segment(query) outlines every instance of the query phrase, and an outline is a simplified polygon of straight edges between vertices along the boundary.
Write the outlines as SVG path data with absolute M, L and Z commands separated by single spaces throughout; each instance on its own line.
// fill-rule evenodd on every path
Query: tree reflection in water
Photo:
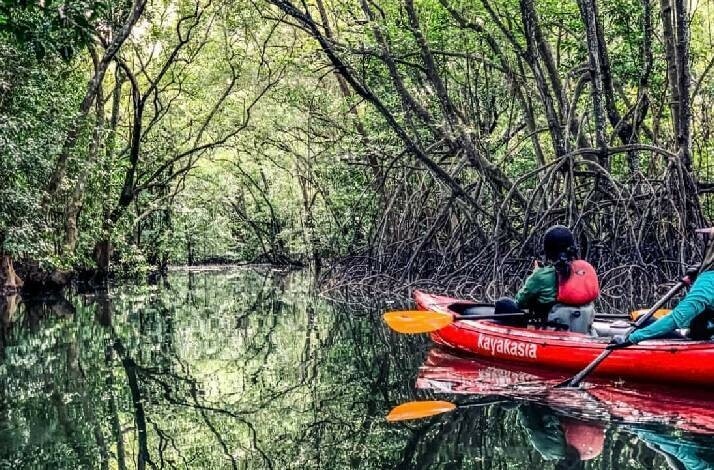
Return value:
M 291 468 L 555 468 L 565 461 L 533 447 L 523 419 L 524 404 L 496 405 L 461 410 L 426 420 L 395 424 L 385 422 L 384 415 L 393 405 L 436 392 L 413 389 L 428 342 L 426 338 L 393 335 L 380 324 L 384 305 L 332 304 L 314 293 L 309 274 L 246 270 L 214 272 L 174 272 L 167 281 L 148 286 L 122 285 L 103 291 L 46 299 L 10 297 L 1 300 L 0 359 L 0 464 L 15 468 L 237 468 L 280 469 Z M 587 468 L 666 468 L 684 460 L 673 449 L 694 449 L 690 454 L 706 457 L 707 437 L 675 434 L 672 428 L 608 424 L 602 452 L 590 460 L 576 463 Z M 553 410 L 535 407 L 528 412 L 535 421 L 546 418 Z

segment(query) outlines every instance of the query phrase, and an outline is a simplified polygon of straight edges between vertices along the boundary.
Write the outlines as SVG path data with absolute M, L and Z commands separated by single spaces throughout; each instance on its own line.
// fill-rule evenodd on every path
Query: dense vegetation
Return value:
M 274 262 L 299 262 L 318 249 L 334 256 L 361 227 L 344 222 L 352 210 L 368 203 L 361 191 L 364 183 L 361 173 L 319 155 L 321 144 L 311 133 L 325 124 L 314 124 L 310 107 L 337 114 L 341 107 L 318 89 L 318 79 L 307 74 L 300 83 L 291 81 L 305 65 L 299 54 L 304 40 L 280 28 L 280 22 L 261 19 L 261 11 L 240 2 L 93 2 L 97 14 L 81 15 L 82 23 L 55 21 L 65 6 L 84 13 L 86 2 L 6 7 L 2 40 L 2 129 L 3 152 L 0 233 L 3 252 L 56 267 L 94 267 L 105 272 L 111 264 L 128 270 L 177 262 L 203 262 L 213 257 Z M 58 34 L 68 28 L 78 29 L 72 37 Z M 327 145 L 335 145 L 335 138 L 326 135 Z
M 709 209 L 711 109 L 714 93 L 710 2 L 626 0 L 569 2 L 424 0 L 314 2 L 218 0 L 47 0 L 0 3 L 0 241 L 6 285 L 14 258 L 52 269 L 135 272 L 170 264 L 223 260 L 322 265 L 332 261 L 331 277 L 389 282 L 429 277 L 451 285 L 489 279 L 502 283 L 527 269 L 544 227 L 557 221 L 574 227 L 584 252 L 613 284 L 645 272 L 653 278 L 677 275 L 699 250 L 693 230 L 706 223 Z

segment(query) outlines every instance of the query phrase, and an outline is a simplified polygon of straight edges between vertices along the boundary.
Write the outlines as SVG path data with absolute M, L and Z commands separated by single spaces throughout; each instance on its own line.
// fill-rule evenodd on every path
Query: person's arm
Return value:
M 630 342 L 635 343 L 645 340 L 663 336 L 675 330 L 677 326 L 671 314 L 658 320 L 646 327 L 642 329 L 634 331 L 628 338 Z
M 514 299 L 519 308 L 524 309 L 530 305 L 533 299 L 537 297 L 543 286 L 544 280 L 544 275 L 547 276 L 545 270 L 548 268 L 538 268 L 525 280 L 524 284 L 516 294 Z
M 699 276 L 689 292 L 670 314 L 656 321 L 647 327 L 636 331 L 631 334 L 628 339 L 633 343 L 637 343 L 641 341 L 659 337 L 671 332 L 678 328 L 687 328 L 695 317 L 705 311 L 707 307 L 712 301 L 714 293 L 714 272 L 708 272 Z
M 674 436 L 664 432 L 634 427 L 625 427 L 625 430 L 634 434 L 649 447 L 656 451 L 665 457 L 670 465 L 670 468 L 677 470 L 704 470 L 711 469 L 713 463 L 711 458 L 707 458 L 708 449 L 696 442 L 682 437 Z

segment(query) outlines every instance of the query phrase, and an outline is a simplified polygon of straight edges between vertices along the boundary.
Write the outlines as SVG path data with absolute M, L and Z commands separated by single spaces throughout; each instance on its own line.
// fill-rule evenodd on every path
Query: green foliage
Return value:
M 39 217 L 44 185 L 50 173 L 53 162 L 49 157 L 58 153 L 63 142 L 67 124 L 75 114 L 80 100 L 84 81 L 82 71 L 73 65 L 49 58 L 39 62 L 29 48 L 8 42 L 6 36 L 0 35 L 0 93 L 0 182 L 0 241 L 4 242 L 0 248 L 15 253 L 38 257 L 51 252 L 43 220 Z
M 271 3 L 224 0 L 217 2 L 150 2 L 103 77 L 98 95 L 102 105 L 79 117 L 79 105 L 96 70 L 88 45 L 99 59 L 127 19 L 133 2 L 122 0 L 3 1 L 0 5 L 0 142 L 2 146 L 0 232 L 2 250 L 61 266 L 93 267 L 97 243 L 109 239 L 114 247 L 112 262 L 119 271 L 140 272 L 147 266 L 210 261 L 260 261 L 307 264 L 354 254 L 380 236 L 403 236 L 402 227 L 384 228 L 403 217 L 431 221 L 449 197 L 407 150 L 404 141 L 385 122 L 385 117 L 337 78 L 315 40 L 275 18 Z M 366 84 L 413 139 L 469 192 L 479 187 L 478 205 L 488 207 L 504 195 L 503 187 L 491 195 L 477 162 L 462 160 L 464 148 L 446 146 L 442 139 L 463 128 L 481 155 L 512 183 L 554 157 L 543 106 L 532 73 L 519 50 L 526 48 L 520 1 L 486 2 L 419 0 L 414 3 L 421 31 L 434 57 L 435 68 L 463 122 L 454 123 L 433 86 L 403 2 L 387 1 L 371 6 L 375 21 L 364 21 L 361 4 L 349 0 L 327 4 L 326 17 L 339 58 Z M 616 108 L 623 116 L 632 115 L 632 104 L 646 91 L 650 104 L 643 124 L 645 139 L 664 146 L 675 141 L 667 107 L 666 63 L 661 41 L 653 40 L 653 70 L 646 88 L 642 89 L 643 6 L 638 0 L 598 3 L 614 79 Z M 541 1 L 535 7 L 567 99 L 587 72 L 585 31 L 577 2 Z M 695 162 L 703 179 L 708 179 L 711 148 L 708 109 L 714 90 L 706 76 L 694 101 Z M 691 58 L 695 79 L 706 72 L 710 47 L 708 14 L 699 8 L 692 20 Z M 586 79 L 573 106 L 585 140 L 593 140 L 589 85 Z M 417 115 L 396 86 L 375 29 L 383 35 L 406 93 L 429 114 L 431 122 Z M 139 143 L 132 153 L 136 86 L 142 108 Z M 614 180 L 629 179 L 629 162 L 615 156 L 610 169 Z M 66 220 L 76 200 L 78 233 L 71 244 Z M 641 152 L 637 161 L 655 171 L 666 164 Z M 67 157 L 58 189 L 48 193 L 48 184 Z M 444 5 L 448 5 L 476 28 L 461 25 Z M 659 7 L 652 4 L 655 39 L 659 33 Z M 539 186 L 535 177 L 519 182 L 525 192 Z M 425 211 L 398 213 L 418 199 Z M 452 234 L 444 231 L 440 243 L 451 245 Z M 531 113 L 533 130 L 522 122 Z M 608 126 L 612 144 L 618 139 Z
M 34 51 L 38 59 L 44 59 L 48 54 L 57 55 L 65 60 L 69 60 L 91 41 L 94 26 L 115 2 L 110 0 L 46 0 L 42 1 L 26 0 L 1 0 L 0 5 L 0 34 L 9 35 L 20 44 L 28 46 Z

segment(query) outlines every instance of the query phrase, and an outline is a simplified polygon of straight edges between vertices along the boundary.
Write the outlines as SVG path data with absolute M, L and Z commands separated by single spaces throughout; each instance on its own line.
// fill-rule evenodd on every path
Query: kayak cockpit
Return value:
M 592 326 L 592 337 L 601 338 L 610 338 L 616 335 L 623 335 L 631 326 L 628 315 L 617 315 L 600 313 L 595 315 L 595 320 Z M 495 315 L 495 308 L 493 304 L 461 301 L 448 304 L 447 308 L 450 312 L 462 315 L 474 316 L 481 315 L 488 317 Z M 527 329 L 545 331 L 556 329 L 553 327 L 544 327 L 536 325 L 529 325 Z M 677 334 L 679 338 L 668 338 L 674 340 L 678 339 L 687 340 L 686 330 L 678 330 Z M 495 323 L 500 323 L 496 319 Z
M 478 315 L 489 316 L 495 314 L 495 306 L 491 304 L 468 302 L 456 302 L 448 305 L 448 310 L 459 315 Z

